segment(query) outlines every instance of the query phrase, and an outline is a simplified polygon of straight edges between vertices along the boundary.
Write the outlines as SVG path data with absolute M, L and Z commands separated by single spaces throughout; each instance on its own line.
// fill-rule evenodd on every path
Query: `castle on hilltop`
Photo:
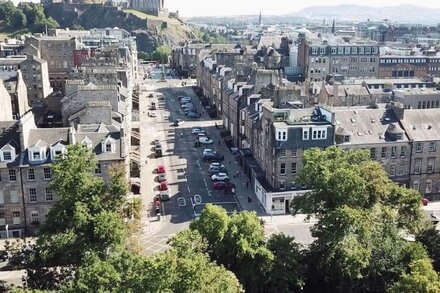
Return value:
M 156 16 L 167 16 L 169 12 L 165 9 L 164 4 L 164 0 L 130 0 L 130 8 L 145 12 L 145 13 Z

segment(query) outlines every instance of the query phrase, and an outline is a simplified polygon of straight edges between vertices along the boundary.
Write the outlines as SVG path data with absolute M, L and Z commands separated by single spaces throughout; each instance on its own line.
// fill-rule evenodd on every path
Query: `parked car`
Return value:
M 177 127 L 178 126 L 182 125 L 184 122 L 184 121 L 180 119 L 176 119 L 173 124 L 173 125 Z
M 187 103 L 189 104 L 185 104 L 181 105 L 181 108 L 184 109 L 195 109 L 195 106 L 193 104 Z
M 203 137 L 199 137 L 199 140 L 200 144 L 213 144 L 213 140 L 208 138 L 209 137 L 201 136 Z
M 149 116 L 152 117 L 157 117 L 157 116 L 156 112 L 149 112 Z
M 215 163 L 211 163 L 209 167 L 210 169 L 213 168 L 225 168 L 225 165 L 221 163 L 217 162 L 213 162 Z
M 168 185 L 167 181 L 162 181 L 164 182 L 160 182 L 159 189 L 161 191 L 169 190 L 168 189 Z
M 208 162 L 219 162 L 224 160 L 224 156 L 220 154 L 215 152 L 216 153 L 208 153 L 203 155 L 203 161 Z
M 228 174 L 224 173 L 217 173 L 219 174 L 215 174 L 211 176 L 211 180 L 214 181 L 229 181 L 229 177 Z
M 212 149 L 204 149 L 203 152 L 203 156 L 206 155 L 215 153 L 214 152 L 214 150 Z
M 221 173 L 225 173 L 228 174 L 227 169 L 225 168 L 213 168 L 215 169 L 211 169 L 210 168 L 209 173 L 210 176 Z
M 195 135 L 199 133 L 206 133 L 205 129 L 202 127 L 192 127 L 192 134 Z
M 195 119 L 199 118 L 199 115 L 197 113 L 193 112 L 189 112 L 186 116 L 191 119 Z
M 196 134 L 196 138 L 205 137 L 207 137 L 207 133 L 205 132 L 200 132 Z
M 164 191 L 160 191 L 160 197 L 161 201 L 166 201 L 170 200 L 170 198 L 168 190 L 162 190 Z
M 165 181 L 167 180 L 166 173 L 160 173 L 158 176 L 158 181 L 161 182 Z
M 161 174 L 166 172 L 165 166 L 164 165 L 160 165 L 156 168 L 157 174 Z
M 235 189 L 235 185 L 233 183 L 221 181 L 220 181 L 213 183 L 213 189 L 216 190 L 222 190 Z

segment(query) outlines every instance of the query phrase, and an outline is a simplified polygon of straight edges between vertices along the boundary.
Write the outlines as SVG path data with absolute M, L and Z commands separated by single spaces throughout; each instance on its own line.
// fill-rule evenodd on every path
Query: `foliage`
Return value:
M 157 61 L 163 64 L 169 63 L 168 62 L 168 58 L 171 54 L 171 49 L 170 47 L 165 45 L 160 45 L 162 46 L 157 47 L 153 53 L 152 51 L 151 58 L 152 60 Z
M 379 203 L 392 208 L 398 213 L 398 226 L 409 230 L 413 232 L 424 225 L 420 204 L 421 196 L 415 191 L 398 186 L 389 179 L 387 174 L 379 163 L 370 161 L 368 151 L 358 150 L 345 150 L 335 147 L 331 147 L 323 151 L 319 149 L 311 149 L 304 154 L 304 167 L 299 176 L 298 181 L 314 189 L 301 197 L 295 197 L 292 203 L 292 209 L 296 214 L 300 211 L 307 214 L 313 214 L 319 218 L 327 213 L 344 206 L 360 209 L 369 209 Z
M 225 44 L 227 43 L 227 39 L 223 36 L 217 33 L 218 32 L 209 31 L 205 31 L 207 32 L 203 32 L 201 37 L 202 41 L 206 43 L 217 44 Z
M 53 178 L 51 186 L 59 198 L 48 214 L 46 222 L 43 226 L 35 251 L 34 258 L 30 265 L 27 283 L 33 288 L 43 289 L 48 288 L 54 288 L 69 276 L 70 271 L 60 274 L 59 270 L 51 270 L 52 267 L 60 266 L 73 269 L 81 264 L 84 257 L 91 252 L 102 258 L 106 257 L 110 252 L 115 251 L 123 247 L 125 236 L 125 231 L 121 213 L 122 192 L 126 191 L 126 183 L 123 176 L 123 170 L 117 166 L 109 172 L 111 176 L 111 183 L 107 186 L 102 179 L 92 175 L 97 162 L 93 154 L 87 149 L 79 145 L 70 145 L 65 157 L 59 160 L 52 166 L 53 172 Z
M 33 32 L 43 32 L 47 28 L 56 28 L 60 25 L 51 17 L 47 18 L 45 14 L 43 6 L 41 4 L 31 3 L 21 3 L 19 7 L 15 7 L 10 1 L 0 3 L 0 19 L 5 19 L 7 28 L 12 29 L 18 29 L 27 28 Z
M 433 226 L 430 226 L 426 229 L 425 229 L 418 234 L 416 239 L 425 246 L 426 249 L 430 257 L 433 261 L 433 266 L 435 270 L 435 271 L 440 272 L 440 234 L 438 230 Z
M 150 58 L 150 54 L 147 52 L 142 51 L 138 52 L 138 59 L 147 60 L 151 59 Z
M 387 292 L 393 293 L 410 292 L 436 293 L 440 292 L 440 280 L 439 275 L 435 272 L 429 259 L 421 259 L 413 262 L 409 265 L 410 269 L 410 274 L 403 274 L 402 278 L 392 286 L 392 288 Z

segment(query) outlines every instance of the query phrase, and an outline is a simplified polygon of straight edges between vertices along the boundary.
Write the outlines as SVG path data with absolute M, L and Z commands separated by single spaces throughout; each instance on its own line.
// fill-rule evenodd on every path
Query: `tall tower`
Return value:
M 333 20 L 332 25 L 332 30 L 331 31 L 333 35 L 335 32 L 335 20 Z
M 259 21 L 258 23 L 261 27 L 262 23 L 262 15 L 261 10 L 259 16 Z

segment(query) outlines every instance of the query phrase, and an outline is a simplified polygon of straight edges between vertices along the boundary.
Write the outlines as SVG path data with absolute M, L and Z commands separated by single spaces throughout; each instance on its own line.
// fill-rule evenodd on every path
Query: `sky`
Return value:
M 355 1 L 351 0 L 165 0 L 165 7 L 172 11 L 178 10 L 182 17 L 201 16 L 214 16 L 237 15 L 242 15 L 257 14 L 261 11 L 265 14 L 271 15 L 284 14 L 298 11 L 309 6 L 321 5 L 323 6 L 345 4 L 353 4 L 374 6 L 378 7 L 383 6 L 394 6 L 402 4 L 409 4 L 423 6 L 433 8 L 440 9 L 440 0 L 385 0 L 359 0 Z

